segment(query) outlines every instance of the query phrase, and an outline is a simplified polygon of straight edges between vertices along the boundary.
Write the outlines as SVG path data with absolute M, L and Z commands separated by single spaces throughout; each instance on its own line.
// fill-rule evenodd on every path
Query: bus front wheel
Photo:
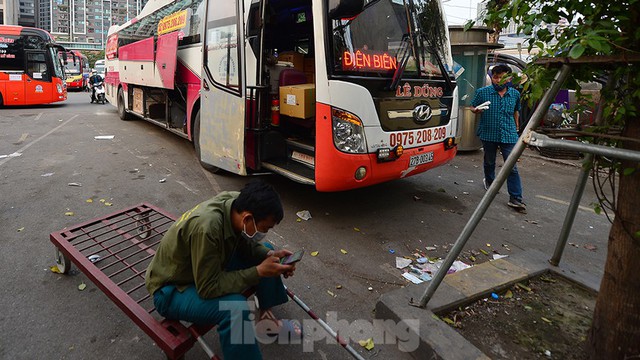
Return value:
M 195 117 L 194 123 L 193 134 L 192 139 L 197 158 L 200 163 L 202 167 L 213 173 L 218 173 L 220 170 L 220 168 L 207 164 L 202 161 L 201 153 L 200 140 L 200 110 L 198 110 Z
M 121 120 L 129 120 L 131 119 L 131 115 L 126 111 L 125 106 L 124 97 L 124 93 L 122 88 L 118 88 L 117 104 L 118 114 Z

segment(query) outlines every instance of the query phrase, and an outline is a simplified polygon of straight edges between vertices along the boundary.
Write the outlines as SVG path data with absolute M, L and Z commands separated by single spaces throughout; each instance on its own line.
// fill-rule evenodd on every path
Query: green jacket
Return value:
M 168 229 L 160 243 L 157 251 L 146 272 L 146 286 L 150 294 L 168 284 L 176 285 L 181 292 L 189 285 L 195 284 L 196 290 L 201 298 L 214 298 L 233 293 L 239 293 L 249 287 L 258 284 L 259 278 L 256 266 L 236 271 L 225 271 L 225 267 L 235 251 L 259 262 L 266 258 L 269 249 L 260 243 L 249 241 L 234 233 L 231 223 L 231 205 L 240 192 L 222 192 L 213 198 L 198 205 L 184 214 Z

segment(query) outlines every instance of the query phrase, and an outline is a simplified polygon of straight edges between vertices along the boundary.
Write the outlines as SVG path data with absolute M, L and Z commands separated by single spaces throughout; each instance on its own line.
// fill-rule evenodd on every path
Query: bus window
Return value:
M 0 41 L 0 48 L 2 48 L 0 59 L 0 68 L 3 70 L 11 70 L 16 71 L 24 69 L 24 60 L 23 43 L 19 37 L 7 35 L 4 35 Z
M 238 16 L 236 2 L 235 0 L 222 0 L 215 6 L 209 6 L 208 13 L 208 20 L 206 26 L 206 71 L 213 81 L 225 87 L 233 89 L 237 92 L 239 92 L 240 77 L 239 72 L 240 67 L 239 60 L 238 27 L 237 22 Z
M 27 52 L 27 73 L 32 79 L 37 80 L 51 82 L 51 76 L 47 70 L 47 66 L 46 57 L 44 52 Z

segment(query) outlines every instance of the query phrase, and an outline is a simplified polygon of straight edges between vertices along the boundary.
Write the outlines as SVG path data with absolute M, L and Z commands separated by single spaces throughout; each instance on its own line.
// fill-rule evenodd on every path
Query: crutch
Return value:
M 355 358 L 359 360 L 364 360 L 364 358 L 349 345 L 348 341 L 344 339 L 340 336 L 324 321 L 317 316 L 305 303 L 286 286 L 284 286 L 288 296 L 298 304 L 309 316 L 315 320 L 332 336 L 337 340 L 339 344 L 343 347 Z

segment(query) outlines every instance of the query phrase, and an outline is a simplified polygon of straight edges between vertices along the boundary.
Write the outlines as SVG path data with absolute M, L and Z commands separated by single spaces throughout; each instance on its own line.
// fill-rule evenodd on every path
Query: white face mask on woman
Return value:
M 267 234 L 262 232 L 258 231 L 255 220 L 256 219 L 252 217 L 253 222 L 254 226 L 255 232 L 253 235 L 249 235 L 246 230 L 246 224 L 243 223 L 243 230 L 241 234 L 241 236 L 245 239 L 249 241 L 254 241 L 259 242 L 263 240 Z

